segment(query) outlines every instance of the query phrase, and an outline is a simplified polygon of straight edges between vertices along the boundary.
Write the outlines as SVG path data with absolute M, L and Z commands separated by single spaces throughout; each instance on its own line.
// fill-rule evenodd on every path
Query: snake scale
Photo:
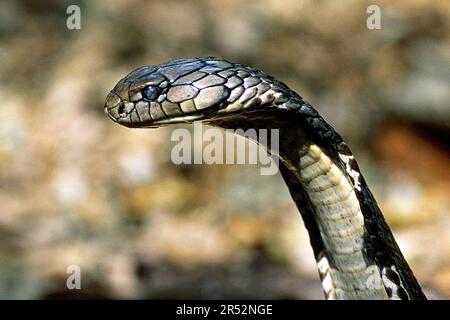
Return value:
M 138 68 L 119 81 L 106 98 L 105 111 L 113 121 L 128 127 L 137 128 L 159 127 L 179 123 L 190 123 L 197 121 L 227 129 L 279 129 L 279 150 L 275 155 L 279 160 L 279 170 L 300 212 L 306 226 L 317 263 L 319 274 L 326 299 L 422 299 L 426 298 L 400 250 L 376 202 L 363 177 L 351 151 L 338 133 L 327 123 L 309 103 L 283 83 L 257 69 L 241 64 L 214 57 L 178 59 L 155 66 L 146 66 Z M 266 142 L 264 146 L 271 152 L 270 143 Z

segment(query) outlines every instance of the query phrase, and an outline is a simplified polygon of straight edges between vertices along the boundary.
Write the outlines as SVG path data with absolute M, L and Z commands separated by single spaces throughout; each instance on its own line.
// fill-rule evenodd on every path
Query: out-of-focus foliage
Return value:
M 417 278 L 431 296 L 450 299 L 450 168 L 449 163 L 450 85 L 450 41 L 449 34 L 450 6 L 448 0 L 374 1 L 381 7 L 382 29 L 373 31 L 366 28 L 368 1 L 302 1 L 298 0 L 230 1 L 56 1 L 1 1 L 0 12 L 0 298 L 102 297 L 114 298 L 323 298 L 315 264 L 305 229 L 280 176 L 260 176 L 257 166 L 174 166 L 170 161 L 170 129 L 130 130 L 114 124 L 103 113 L 104 97 L 119 79 L 134 68 L 179 57 L 198 56 L 218 56 L 257 67 L 282 80 L 310 101 L 350 144 Z M 77 264 L 82 270 L 82 291 L 66 289 L 66 267 Z M 76 3 L 81 7 L 82 30 L 66 29 L 67 5 Z

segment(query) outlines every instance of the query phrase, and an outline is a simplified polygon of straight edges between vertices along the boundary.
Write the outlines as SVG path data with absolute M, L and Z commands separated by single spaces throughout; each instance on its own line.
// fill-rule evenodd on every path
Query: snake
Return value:
M 156 128 L 176 124 L 188 124 L 200 121 L 205 124 L 226 129 L 279 129 L 279 150 L 272 150 L 269 142 L 256 138 L 256 142 L 265 147 L 270 154 L 279 160 L 278 169 L 300 214 L 308 232 L 325 298 L 331 300 L 422 300 L 426 297 L 403 255 L 382 213 L 361 172 L 353 154 L 343 139 L 306 100 L 282 82 L 259 70 L 246 65 L 214 57 L 196 57 L 171 60 L 157 65 L 143 66 L 132 71 L 119 81 L 107 95 L 104 111 L 115 122 L 128 128 Z

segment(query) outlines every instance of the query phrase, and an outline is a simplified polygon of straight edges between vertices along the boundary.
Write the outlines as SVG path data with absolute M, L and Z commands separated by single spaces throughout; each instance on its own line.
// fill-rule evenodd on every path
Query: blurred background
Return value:
M 177 166 L 170 161 L 172 127 L 158 130 L 130 130 L 113 123 L 103 112 L 104 98 L 117 81 L 134 68 L 181 57 L 217 56 L 256 67 L 280 79 L 304 97 L 341 133 L 350 146 L 414 273 L 430 298 L 450 299 L 450 33 L 450 5 L 448 0 L 344 1 L 265 0 L 261 1 L 181 1 L 170 0 L 56 1 L 0 1 L 0 299 L 90 298 L 160 299 L 165 298 L 229 298 L 324 299 L 306 230 L 280 176 L 261 176 L 257 165 Z M 66 29 L 66 9 L 71 3 L 81 7 L 81 30 Z M 381 30 L 366 28 L 367 6 L 375 3 L 381 8 Z M 81 269 L 81 290 L 67 290 L 67 266 L 78 265 Z

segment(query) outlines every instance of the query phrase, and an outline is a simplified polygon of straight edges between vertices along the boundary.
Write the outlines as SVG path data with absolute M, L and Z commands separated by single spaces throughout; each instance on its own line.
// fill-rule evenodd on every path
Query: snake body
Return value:
M 139 128 L 159 127 L 177 123 L 191 123 L 197 120 L 227 129 L 279 129 L 279 151 L 273 155 L 279 158 L 279 169 L 300 212 L 308 230 L 326 299 L 426 299 L 424 294 L 402 254 L 378 206 L 363 177 L 351 151 L 341 137 L 317 112 L 309 103 L 283 83 L 257 69 L 217 58 L 209 57 L 173 60 L 156 66 L 144 66 L 133 71 L 117 83 L 106 99 L 105 111 L 113 121 L 128 127 Z M 271 153 L 269 140 L 263 144 Z

